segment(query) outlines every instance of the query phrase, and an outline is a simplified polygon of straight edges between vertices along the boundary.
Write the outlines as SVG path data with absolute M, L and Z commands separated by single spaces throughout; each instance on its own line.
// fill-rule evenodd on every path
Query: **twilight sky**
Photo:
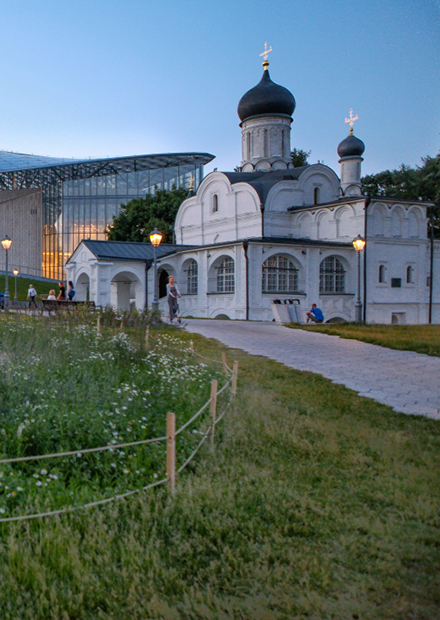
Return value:
M 271 79 L 289 89 L 297 101 L 292 128 L 292 146 L 312 151 L 310 162 L 322 161 L 339 172 L 337 145 L 348 133 L 349 127 L 344 122 L 351 106 L 360 119 L 354 125 L 355 134 L 365 142 L 363 175 L 406 164 L 416 166 L 424 155 L 436 156 L 440 149 L 440 0 L 9 0 L 0 0 L 0 56 L 1 60 L 0 101 L 0 149 L 25 153 L 76 158 L 138 155 L 151 153 L 201 151 L 216 154 L 216 159 L 206 169 L 232 170 L 241 161 L 241 141 L 236 108 L 241 95 L 258 83 L 263 72 L 260 55 L 266 41 L 274 50 L 269 56 Z

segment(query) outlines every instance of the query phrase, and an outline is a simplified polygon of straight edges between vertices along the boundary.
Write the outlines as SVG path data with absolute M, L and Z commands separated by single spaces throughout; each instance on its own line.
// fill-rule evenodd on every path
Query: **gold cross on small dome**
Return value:
M 265 42 L 264 47 L 264 51 L 258 55 L 261 57 L 264 57 L 264 62 L 262 63 L 265 70 L 266 70 L 269 65 L 269 62 L 267 61 L 267 57 L 270 52 L 272 52 L 272 48 L 271 46 L 268 50 L 267 47 L 267 42 Z
M 349 118 L 345 118 L 345 123 L 349 123 L 350 125 L 350 133 L 352 136 L 353 132 L 353 123 L 359 119 L 358 115 L 354 116 L 353 115 L 353 110 L 351 107 L 350 111 L 350 115 Z

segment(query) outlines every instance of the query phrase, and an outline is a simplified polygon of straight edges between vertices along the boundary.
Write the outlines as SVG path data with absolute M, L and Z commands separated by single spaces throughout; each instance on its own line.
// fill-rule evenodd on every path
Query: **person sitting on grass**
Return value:
M 321 310 L 315 305 L 317 304 L 312 304 L 311 310 L 306 312 L 307 320 L 306 322 L 309 323 L 309 321 L 311 321 L 315 323 L 323 323 L 324 321 L 324 316 Z

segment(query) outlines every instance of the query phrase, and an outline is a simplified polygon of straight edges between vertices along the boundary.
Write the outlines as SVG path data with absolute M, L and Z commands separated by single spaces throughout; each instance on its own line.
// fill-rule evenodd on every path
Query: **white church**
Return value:
M 352 133 L 354 118 L 350 110 L 350 134 L 337 146 L 341 175 L 321 163 L 294 168 L 291 159 L 291 125 L 296 103 L 289 90 L 271 81 L 266 54 L 261 81 L 241 98 L 237 108 L 241 126 L 242 162 L 235 172 L 210 172 L 181 205 L 175 223 L 175 244 L 158 246 L 159 304 L 164 316 L 169 313 L 164 288 L 169 275 L 173 276 L 182 294 L 180 301 L 181 316 L 264 321 L 305 321 L 305 313 L 314 302 L 322 309 L 326 322 L 362 320 L 369 323 L 405 324 L 440 323 L 440 276 L 440 241 L 427 239 L 427 209 L 432 203 L 363 196 L 361 189 L 361 166 L 366 145 Z M 66 264 L 67 280 L 73 280 L 78 299 L 90 298 L 99 306 L 111 305 L 123 309 L 149 307 L 153 300 L 153 252 L 150 244 L 83 240 Z M 361 254 L 355 251 L 352 241 L 359 235 L 367 242 Z

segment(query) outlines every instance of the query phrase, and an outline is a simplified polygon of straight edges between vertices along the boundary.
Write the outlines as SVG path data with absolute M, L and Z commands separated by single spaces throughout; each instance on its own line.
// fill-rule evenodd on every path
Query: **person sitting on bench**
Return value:
M 307 320 L 307 324 L 310 320 L 311 321 L 315 323 L 323 323 L 324 321 L 324 316 L 321 310 L 315 305 L 317 304 L 312 304 L 311 310 L 306 312 Z

